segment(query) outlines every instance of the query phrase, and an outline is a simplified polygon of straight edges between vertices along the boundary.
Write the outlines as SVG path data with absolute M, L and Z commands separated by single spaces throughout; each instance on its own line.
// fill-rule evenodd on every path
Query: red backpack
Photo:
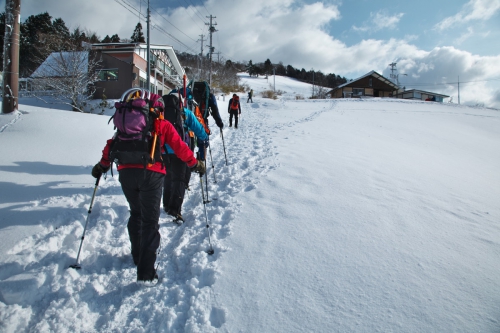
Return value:
M 231 110 L 238 110 L 239 108 L 239 98 L 240 97 L 236 96 L 232 98 L 232 101 L 230 106 Z

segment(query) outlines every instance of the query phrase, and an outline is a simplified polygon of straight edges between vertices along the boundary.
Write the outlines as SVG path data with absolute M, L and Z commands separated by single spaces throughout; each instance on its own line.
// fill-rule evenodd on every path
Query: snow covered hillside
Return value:
M 479 332 L 500 332 L 500 204 L 500 111 L 429 102 L 386 99 L 295 100 L 295 95 L 311 96 L 311 86 L 276 76 L 276 89 L 286 92 L 277 100 L 263 99 L 259 93 L 270 88 L 274 78 L 252 78 L 242 75 L 242 80 L 255 90 L 254 103 L 246 103 L 246 94 L 241 93 L 242 115 L 238 129 L 228 128 L 227 97 L 218 101 L 225 124 L 224 142 L 216 129 L 211 137 L 212 162 L 208 163 L 209 196 L 212 202 L 205 205 L 215 254 L 206 255 L 209 246 L 199 178 L 194 175 L 182 210 L 187 222 L 181 226 L 174 225 L 163 212 L 160 218 L 162 241 L 158 263 L 162 281 L 156 288 L 141 288 L 135 283 L 136 273 L 130 254 L 127 230 L 128 208 L 115 172 L 100 183 L 81 252 L 81 271 L 68 268 L 75 261 L 95 183 L 90 173 L 113 129 L 107 123 L 109 116 L 83 114 L 20 103 L 20 113 L 0 115 L 0 324 L 0 332 Z

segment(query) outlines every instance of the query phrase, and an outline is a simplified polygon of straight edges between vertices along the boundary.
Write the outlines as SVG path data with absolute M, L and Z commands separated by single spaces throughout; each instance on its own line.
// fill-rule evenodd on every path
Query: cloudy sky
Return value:
M 354 79 L 372 70 L 390 77 L 389 63 L 397 62 L 400 85 L 449 95 L 458 103 L 458 83 L 460 79 L 460 103 L 479 104 L 500 108 L 500 4 L 500 0 L 429 0 L 411 1 L 389 0 L 333 0 L 320 2 L 312 0 L 169 0 L 150 0 L 152 19 L 151 43 L 173 45 L 178 51 L 201 52 L 201 34 L 205 38 L 204 51 L 208 51 L 208 16 L 213 15 L 216 31 L 212 38 L 217 56 L 235 61 L 263 62 L 267 59 L 297 68 L 320 70 L 324 73 L 332 73 Z M 62 18 L 71 30 L 78 26 L 95 32 L 101 37 L 117 34 L 122 38 L 129 38 L 139 20 L 146 28 L 145 17 L 148 0 L 21 0 L 21 20 L 46 11 L 54 18 Z M 5 0 L 0 0 L 0 5 L 5 9 Z

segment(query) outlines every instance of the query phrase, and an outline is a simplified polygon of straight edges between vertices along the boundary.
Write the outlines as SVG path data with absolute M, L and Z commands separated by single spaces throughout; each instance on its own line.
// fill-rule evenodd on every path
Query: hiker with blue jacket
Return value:
M 174 152 L 167 143 L 165 146 L 165 153 L 163 157 L 167 173 L 164 180 L 163 197 L 163 208 L 165 212 L 175 218 L 174 222 L 179 223 L 184 222 L 181 212 L 183 202 L 186 188 L 188 187 L 191 171 L 186 163 L 176 156 Z M 200 155 L 207 143 L 208 137 L 203 126 L 197 119 L 193 112 L 186 108 L 181 108 L 184 128 L 184 132 L 192 131 L 197 138 Z M 172 93 L 166 96 L 162 96 L 164 100 L 170 99 L 175 104 L 179 105 L 179 100 L 177 96 Z M 200 160 L 205 159 L 199 157 Z

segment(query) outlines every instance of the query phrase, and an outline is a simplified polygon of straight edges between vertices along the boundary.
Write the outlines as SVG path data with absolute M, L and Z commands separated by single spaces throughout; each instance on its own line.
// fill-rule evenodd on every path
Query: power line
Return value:
M 205 21 L 204 20 L 203 16 L 199 12 L 196 7 L 192 2 L 191 0 L 188 1 L 190 2 L 193 9 L 193 11 L 198 17 L 199 19 L 200 17 L 201 21 Z M 183 0 L 186 2 L 187 4 L 187 0 Z M 189 8 L 189 3 L 188 6 Z
M 145 16 L 140 12 L 134 6 L 127 2 L 127 0 L 115 0 L 115 3 L 116 2 L 133 14 L 138 16 L 139 19 L 144 18 L 142 19 L 147 19 L 147 17 Z M 196 52 L 194 49 L 188 46 L 181 41 L 173 35 L 164 30 L 161 26 L 162 25 L 155 20 L 154 21 L 154 26 L 159 32 L 164 34 L 185 47 L 189 50 Z M 185 34 L 179 29 L 174 25 L 167 20 L 160 14 L 159 14 L 164 20 L 182 33 L 187 37 L 196 42 L 196 41 Z M 127 6 L 131 8 L 129 8 L 125 7 Z
M 458 81 L 454 81 L 454 82 L 433 83 L 408 83 L 408 85 L 417 86 L 439 86 L 454 85 L 458 83 Z M 460 81 L 460 84 L 475 83 L 480 82 L 499 81 L 500 81 L 500 78 L 496 78 L 492 79 L 479 80 L 469 81 Z
M 155 12 L 168 23 L 171 25 L 177 30 L 188 38 L 194 41 L 195 41 L 194 39 L 190 37 L 174 25 L 170 22 L 162 15 L 157 11 L 159 10 L 154 9 Z

